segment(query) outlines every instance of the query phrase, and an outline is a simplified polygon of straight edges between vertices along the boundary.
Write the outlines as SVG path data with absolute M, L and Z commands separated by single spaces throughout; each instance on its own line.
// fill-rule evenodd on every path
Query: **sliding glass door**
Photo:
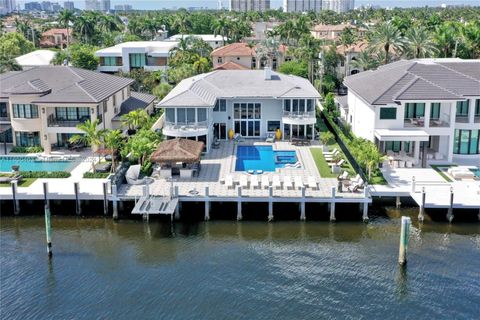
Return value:
M 259 137 L 260 135 L 261 107 L 260 103 L 234 103 L 234 131 L 245 137 Z

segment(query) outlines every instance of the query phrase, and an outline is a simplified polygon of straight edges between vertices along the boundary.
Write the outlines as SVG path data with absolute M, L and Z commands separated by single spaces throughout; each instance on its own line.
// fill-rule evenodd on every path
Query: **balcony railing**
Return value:
M 209 125 L 209 121 L 191 122 L 176 122 L 165 121 L 164 126 L 165 129 L 170 130 L 196 130 L 207 129 Z
M 480 115 L 475 115 L 474 120 L 475 123 L 480 123 Z
M 54 115 L 50 115 L 47 120 L 47 126 L 50 127 L 75 127 L 80 124 L 85 122 L 86 120 L 90 120 L 90 117 L 84 117 L 80 119 L 74 120 L 68 120 L 60 118 L 56 118 Z
M 297 111 L 298 112 L 292 111 L 286 111 L 284 109 L 283 113 L 284 118 L 285 117 L 294 118 L 300 118 L 298 119 L 306 118 L 314 118 L 315 116 L 315 111 L 301 111 L 303 112 Z
M 457 114 L 455 122 L 456 121 L 458 123 L 468 123 L 469 121 L 469 116 L 467 115 L 458 115 Z
M 431 127 L 449 127 L 450 125 L 450 115 L 446 113 L 442 113 L 439 118 L 430 118 L 429 125 Z
M 404 127 L 424 127 L 425 121 L 426 120 L 422 117 L 418 117 L 420 118 L 404 118 Z
M 1 117 L 0 115 L 0 121 L 10 121 L 10 117 Z

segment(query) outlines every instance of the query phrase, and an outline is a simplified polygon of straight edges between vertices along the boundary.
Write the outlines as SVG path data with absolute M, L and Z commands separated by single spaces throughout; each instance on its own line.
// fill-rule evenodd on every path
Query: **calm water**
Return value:
M 394 211 L 390 217 L 376 218 L 367 225 L 357 222 L 340 222 L 333 224 L 322 222 L 214 222 L 194 224 L 178 224 L 171 230 L 170 225 L 152 221 L 147 225 L 141 222 L 125 221 L 114 223 L 110 220 L 53 217 L 54 258 L 50 264 L 47 259 L 44 241 L 43 218 L 1 218 L 1 253 L 0 257 L 1 283 L 1 319 L 147 319 L 320 319 L 324 318 L 367 319 L 409 318 L 414 319 L 471 319 L 480 318 L 480 224 L 452 224 L 427 222 L 420 228 L 413 228 L 407 269 L 403 273 L 397 264 L 399 213 Z
M 69 171 L 78 163 L 74 161 L 38 161 L 33 157 L 16 157 L 0 156 L 0 172 L 8 172 L 12 171 L 12 165 L 20 165 L 20 171 Z

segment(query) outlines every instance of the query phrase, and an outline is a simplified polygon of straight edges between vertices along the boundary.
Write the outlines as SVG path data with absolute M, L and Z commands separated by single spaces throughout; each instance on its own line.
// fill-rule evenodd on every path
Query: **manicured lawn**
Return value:
M 310 148 L 311 153 L 321 177 L 326 178 L 333 178 L 337 176 L 337 174 L 335 174 L 331 173 L 331 169 L 324 157 L 323 153 L 321 148 Z
M 38 180 L 35 178 L 24 178 L 18 185 L 18 187 L 28 187 L 36 180 Z M 11 187 L 11 184 L 9 183 L 0 183 L 0 187 Z

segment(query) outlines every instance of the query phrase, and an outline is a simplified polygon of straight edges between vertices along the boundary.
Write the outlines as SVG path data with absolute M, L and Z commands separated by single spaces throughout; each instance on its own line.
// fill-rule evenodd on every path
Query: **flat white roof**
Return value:
M 150 53 L 151 52 L 168 54 L 169 51 L 176 46 L 177 46 L 178 42 L 172 41 L 136 41 L 134 42 L 127 42 L 118 44 L 114 46 L 102 49 L 96 51 L 96 56 L 121 56 L 124 49 L 136 49 L 134 48 L 142 49 L 146 52 Z
M 191 37 L 196 37 L 200 38 L 204 41 L 206 42 L 219 41 L 223 41 L 223 40 L 221 35 L 207 34 L 188 34 L 184 35 L 180 34 L 176 34 L 168 38 L 168 40 L 178 40 L 182 39 L 182 35 L 185 38 L 190 36 Z M 227 36 L 226 38 L 225 36 L 225 40 L 228 40 Z
M 421 129 L 376 129 L 374 133 L 377 138 L 381 141 L 429 141 L 429 134 L 425 131 Z
M 56 54 L 57 53 L 51 50 L 37 50 L 32 52 L 31 52 L 16 58 L 15 59 L 18 64 L 22 66 L 39 66 L 50 65 L 52 61 Z

